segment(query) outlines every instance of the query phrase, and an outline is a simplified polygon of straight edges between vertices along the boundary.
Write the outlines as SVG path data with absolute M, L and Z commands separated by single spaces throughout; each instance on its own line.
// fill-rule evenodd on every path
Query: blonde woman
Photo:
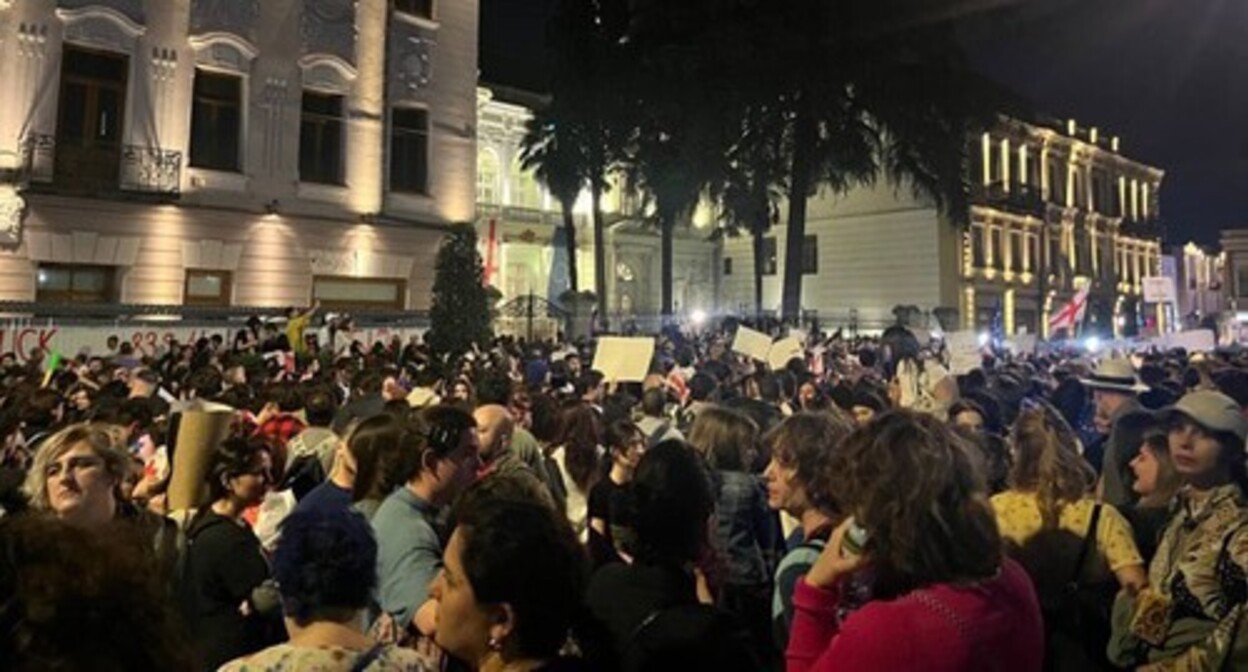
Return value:
M 170 520 L 136 507 L 123 495 L 127 478 L 135 466 L 123 443 L 124 430 L 116 426 L 97 423 L 82 423 L 68 426 L 49 437 L 38 451 L 23 487 L 32 511 L 51 515 L 77 528 L 111 534 L 131 535 L 146 551 L 148 559 L 164 580 L 172 578 L 176 557 L 176 525 Z
M 1114 507 L 1098 502 L 1091 493 L 1096 474 L 1081 456 L 1076 435 L 1058 412 L 1046 403 L 1027 401 L 1019 415 L 1010 438 L 1013 463 L 1008 479 L 1009 489 L 991 498 L 1006 548 L 1019 559 L 1033 579 L 1050 628 L 1046 658 L 1057 669 L 1080 669 L 1101 664 L 1109 637 L 1108 612 L 1118 586 L 1135 592 L 1147 585 L 1147 575 L 1129 523 Z M 1105 616 L 1095 622 L 1077 621 L 1069 612 L 1068 587 L 1074 581 Z
M 99 529 L 111 522 L 117 517 L 123 501 L 122 486 L 131 468 L 131 458 L 121 445 L 115 428 L 108 424 L 74 424 L 49 437 L 42 445 L 26 478 L 24 489 L 33 510 L 47 512 L 77 527 L 88 529 Z

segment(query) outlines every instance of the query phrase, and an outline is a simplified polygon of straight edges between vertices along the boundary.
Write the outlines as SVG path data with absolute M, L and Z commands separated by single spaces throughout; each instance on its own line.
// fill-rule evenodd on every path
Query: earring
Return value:
M 493 651 L 501 651 L 502 647 L 502 643 L 498 637 L 491 636 L 487 643 L 488 648 Z

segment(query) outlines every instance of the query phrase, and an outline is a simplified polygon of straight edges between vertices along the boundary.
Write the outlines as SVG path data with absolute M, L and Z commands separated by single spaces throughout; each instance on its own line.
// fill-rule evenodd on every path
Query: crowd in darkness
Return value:
M 985 351 L 980 367 L 951 373 L 938 342 L 921 343 L 905 328 L 861 340 L 812 330 L 804 355 L 775 370 L 732 350 L 734 324 L 660 334 L 644 381 L 618 382 L 593 369 L 594 341 L 531 342 L 504 336 L 455 358 L 436 356 L 419 338 L 362 344 L 342 317 L 314 339 L 315 310 L 291 311 L 281 325 L 251 320 L 233 337 L 170 345 L 148 358 L 121 344 L 71 358 L 0 355 L 0 665 L 13 670 L 791 670 L 1248 670 L 1248 353 L 1116 352 L 1094 360 L 1058 350 L 1024 355 Z M 175 507 L 173 492 L 188 464 L 198 464 L 192 507 Z M 208 440 L 186 428 L 223 417 L 223 440 Z

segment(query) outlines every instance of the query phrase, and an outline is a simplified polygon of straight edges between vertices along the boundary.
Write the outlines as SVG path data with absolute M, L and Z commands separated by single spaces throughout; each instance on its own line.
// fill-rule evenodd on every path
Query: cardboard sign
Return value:
M 1011 338 L 1008 342 L 1012 350 L 1017 354 L 1035 354 L 1037 343 L 1037 337 L 1033 334 L 1021 334 Z
M 772 370 L 782 370 L 791 360 L 804 358 L 803 342 L 795 338 L 789 337 L 770 345 L 766 361 Z
M 772 346 L 772 339 L 768 335 L 743 326 L 739 326 L 734 339 L 732 347 L 733 351 L 761 361 L 768 361 L 768 355 Z
M 956 375 L 961 375 L 982 367 L 983 361 L 979 340 L 979 334 L 973 331 L 960 331 L 947 334 L 945 340 L 949 355 L 949 370 Z
M 633 382 L 643 382 L 649 371 L 655 348 L 655 340 L 650 337 L 637 338 L 615 337 L 600 337 L 591 368 L 603 373 L 606 381 Z
M 205 483 L 213 453 L 228 435 L 235 411 L 230 407 L 217 404 L 203 404 L 181 411 L 178 427 L 168 497 L 169 510 L 186 510 L 196 508 L 202 504 Z
M 1175 303 L 1177 299 L 1176 287 L 1174 278 L 1165 276 L 1155 276 L 1142 278 L 1143 293 L 1145 302 L 1154 303 Z
M 1159 337 L 1149 342 L 1151 346 L 1164 350 L 1171 350 L 1181 348 L 1190 353 L 1201 352 L 1212 352 L 1216 347 L 1215 335 L 1213 331 L 1205 329 L 1198 329 L 1171 334 Z

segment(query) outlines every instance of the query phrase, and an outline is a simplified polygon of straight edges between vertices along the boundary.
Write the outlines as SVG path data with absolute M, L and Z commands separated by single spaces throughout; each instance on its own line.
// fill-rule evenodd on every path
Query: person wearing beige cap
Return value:
M 1099 491 L 1104 502 L 1120 509 L 1132 506 L 1136 498 L 1132 489 L 1133 475 L 1128 465 L 1138 452 L 1144 423 L 1135 420 L 1147 417 L 1145 409 L 1138 399 L 1138 394 L 1149 389 L 1138 381 L 1130 359 L 1103 359 L 1090 376 L 1079 381 L 1091 391 L 1095 405 L 1094 425 L 1101 439 L 1086 446 L 1084 456 L 1100 473 Z
M 1248 505 L 1248 473 L 1245 449 L 1248 424 L 1237 402 L 1218 392 L 1203 390 L 1186 394 L 1178 403 L 1158 413 L 1167 429 L 1170 454 L 1184 483 L 1171 508 L 1173 514 L 1163 534 L 1149 570 L 1149 587 L 1135 595 L 1120 594 L 1114 609 L 1114 636 L 1109 650 L 1114 663 L 1135 669 L 1248 670 Z

